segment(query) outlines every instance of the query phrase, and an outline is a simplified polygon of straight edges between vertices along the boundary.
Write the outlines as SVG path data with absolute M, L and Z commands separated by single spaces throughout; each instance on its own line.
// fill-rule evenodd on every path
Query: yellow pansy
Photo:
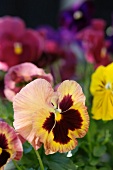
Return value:
M 93 118 L 99 120 L 99 119 L 106 120 L 112 120 L 113 118 L 113 63 L 112 63 L 107 66 L 102 66 L 98 67 L 96 71 L 93 73 L 91 81 L 90 89 L 91 93 L 93 96 L 92 110 Z

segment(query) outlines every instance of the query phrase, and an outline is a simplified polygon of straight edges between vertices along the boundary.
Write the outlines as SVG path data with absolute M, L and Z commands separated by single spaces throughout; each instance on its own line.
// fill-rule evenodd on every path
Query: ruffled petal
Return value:
M 51 74 L 46 74 L 44 70 L 29 62 L 24 63 L 20 64 L 14 66 L 10 68 L 5 76 L 5 77 L 4 81 L 5 85 L 4 93 L 7 99 L 11 101 L 13 101 L 13 97 L 17 94 L 16 93 L 20 91 L 22 87 L 23 87 L 27 84 L 33 80 L 38 78 L 42 78 L 46 80 L 52 84 L 53 84 L 53 78 Z
M 39 112 L 40 114 L 40 109 L 45 108 L 45 109 L 49 107 L 49 108 L 52 107 L 51 102 L 51 98 L 53 94 L 53 90 L 50 83 L 43 79 L 39 79 L 35 80 L 30 83 L 23 88 L 22 89 L 14 98 L 13 106 L 14 108 L 14 126 L 17 131 L 23 138 L 27 140 L 33 145 L 34 145 L 36 138 L 35 133 L 36 133 L 33 128 L 33 122 L 34 118 L 33 117 L 36 113 L 38 117 Z
M 10 159 L 14 159 L 18 160 L 21 159 L 23 151 L 22 144 L 13 128 L 6 123 L 7 122 L 0 121 L 0 168 L 7 163 Z
M 61 113 L 61 119 L 56 121 L 55 125 L 54 126 L 50 132 L 45 143 L 44 142 L 45 151 L 46 149 L 46 154 L 48 154 L 51 152 L 67 152 L 75 148 L 77 144 L 77 142 L 76 138 L 80 138 L 84 137 L 88 130 L 89 124 L 89 117 L 87 112 L 87 108 L 81 103 L 82 104 L 77 104 L 73 106 L 68 110 L 64 112 Z
M 108 65 L 107 64 L 105 74 L 106 82 L 110 82 L 113 83 L 113 78 L 112 74 L 113 70 L 113 63 L 112 63 Z
M 104 120 L 112 120 L 113 118 L 113 95 L 109 89 L 107 90 L 106 88 L 106 90 L 102 92 L 97 94 L 98 95 L 95 95 L 93 99 L 92 110 L 93 118 L 97 120 L 101 119 Z
M 51 110 L 47 108 L 43 108 L 39 110 L 38 113 L 37 113 L 34 115 L 33 124 L 34 131 L 36 132 L 36 137 L 39 137 L 40 142 L 45 143 L 50 132 L 53 128 L 55 124 L 55 114 L 51 111 L 53 111 L 51 108 Z
M 103 91 L 106 84 L 105 69 L 107 69 L 103 66 L 99 66 L 101 67 L 98 67 L 96 71 L 92 74 L 91 80 L 90 91 L 92 95 L 96 95 L 94 94 L 102 91 Z
M 85 104 L 85 97 L 82 91 L 82 89 L 79 84 L 75 81 L 71 81 L 68 80 L 64 81 L 59 85 L 59 86 L 57 90 L 59 97 L 59 102 L 58 100 L 59 106 L 59 108 L 63 111 L 68 110 L 69 108 L 77 103 L 81 102 L 81 103 Z

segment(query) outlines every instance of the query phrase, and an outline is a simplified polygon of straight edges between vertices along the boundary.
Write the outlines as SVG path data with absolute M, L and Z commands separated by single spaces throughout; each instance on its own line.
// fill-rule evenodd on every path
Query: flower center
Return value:
M 110 82 L 108 82 L 105 86 L 106 89 L 112 89 L 112 86 Z
M 22 44 L 17 42 L 15 43 L 14 44 L 14 52 L 18 55 L 22 54 L 23 50 L 22 48 Z
M 2 148 L 0 146 L 0 156 L 2 152 Z
M 60 115 L 61 111 L 60 109 L 56 109 L 55 115 L 55 119 L 56 121 L 60 121 L 62 117 L 61 113 Z
M 104 46 L 101 50 L 101 58 L 104 58 L 106 56 L 107 50 Z
M 80 20 L 78 19 L 82 18 L 83 15 L 81 11 L 77 11 L 73 14 L 73 18 L 77 20 Z

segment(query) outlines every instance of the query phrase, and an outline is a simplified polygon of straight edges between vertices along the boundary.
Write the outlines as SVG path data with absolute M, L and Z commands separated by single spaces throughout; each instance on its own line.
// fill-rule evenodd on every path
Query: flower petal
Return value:
M 76 104 L 77 103 L 81 102 L 81 103 L 85 104 L 85 97 L 82 91 L 82 89 L 78 83 L 74 81 L 65 80 L 67 81 L 62 81 L 64 82 L 60 84 L 57 90 L 59 97 L 59 108 L 63 111 L 68 110 L 71 106 Z
M 94 119 L 99 120 L 99 119 L 106 120 L 112 120 L 113 118 L 113 111 L 112 113 L 113 107 L 113 95 L 110 90 L 106 90 L 102 92 L 95 95 L 93 99 L 92 111 L 93 117 Z
M 50 109 L 46 108 L 47 109 L 43 108 L 39 110 L 38 113 L 37 112 L 34 116 L 33 125 L 34 130 L 36 133 L 36 137 L 39 137 L 40 142 L 45 143 L 48 136 L 48 135 L 53 128 L 55 123 L 55 115 L 52 111 L 51 113 L 52 109 L 50 112 Z
M 35 134 L 36 133 L 33 128 L 33 122 L 34 118 L 33 118 L 35 114 L 37 114 L 37 118 L 41 108 L 46 108 L 44 109 L 52 107 L 51 102 L 51 98 L 53 94 L 53 90 L 50 83 L 43 79 L 37 79 L 28 84 L 18 93 L 14 99 L 14 104 L 13 102 L 14 110 L 14 126 L 17 131 L 23 138 L 27 140 L 28 140 L 33 146 L 36 139 Z
M 13 101 L 13 97 L 15 96 L 17 92 L 19 92 L 21 88 L 33 80 L 33 79 L 42 78 L 46 80 L 52 84 L 53 84 L 53 78 L 51 74 L 46 74 L 43 69 L 39 68 L 35 65 L 31 63 L 27 62 L 25 63 L 19 64 L 14 66 L 10 68 L 5 76 L 5 77 L 4 81 L 5 85 L 4 93 L 8 100 Z
M 105 73 L 106 82 L 113 82 L 113 77 L 111 73 L 113 72 L 113 63 L 110 64 L 105 67 L 106 70 Z
M 103 66 L 99 66 L 101 67 L 98 67 L 96 71 L 92 74 L 91 82 L 90 89 L 92 95 L 96 95 L 94 94 L 103 90 L 106 83 L 105 74 L 105 67 Z
M 61 118 L 58 122 L 57 120 L 53 128 L 50 132 L 45 143 L 44 142 L 45 151 L 46 149 L 46 154 L 48 154 L 51 152 L 67 152 L 75 148 L 77 144 L 76 138 L 83 138 L 86 133 L 88 129 L 89 125 L 89 117 L 85 106 L 81 103 L 82 104 L 77 104 L 73 106 L 68 110 L 64 112 L 61 113 Z
M 6 123 L 7 122 L 0 121 L 0 167 L 1 167 L 5 164 L 11 159 L 15 159 L 18 160 L 22 157 L 23 147 L 22 149 L 22 144 L 13 128 Z

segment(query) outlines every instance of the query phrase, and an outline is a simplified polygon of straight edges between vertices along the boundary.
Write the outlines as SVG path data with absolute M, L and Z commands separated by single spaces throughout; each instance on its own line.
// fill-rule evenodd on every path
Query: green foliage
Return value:
M 76 166 L 75 165 L 72 161 L 71 159 L 67 158 L 65 154 L 56 153 L 56 154 L 45 156 L 43 162 L 44 160 L 44 163 L 48 166 L 50 170 L 59 170 L 57 169 L 62 170 L 68 170 L 66 169 L 71 170 L 76 170 Z

